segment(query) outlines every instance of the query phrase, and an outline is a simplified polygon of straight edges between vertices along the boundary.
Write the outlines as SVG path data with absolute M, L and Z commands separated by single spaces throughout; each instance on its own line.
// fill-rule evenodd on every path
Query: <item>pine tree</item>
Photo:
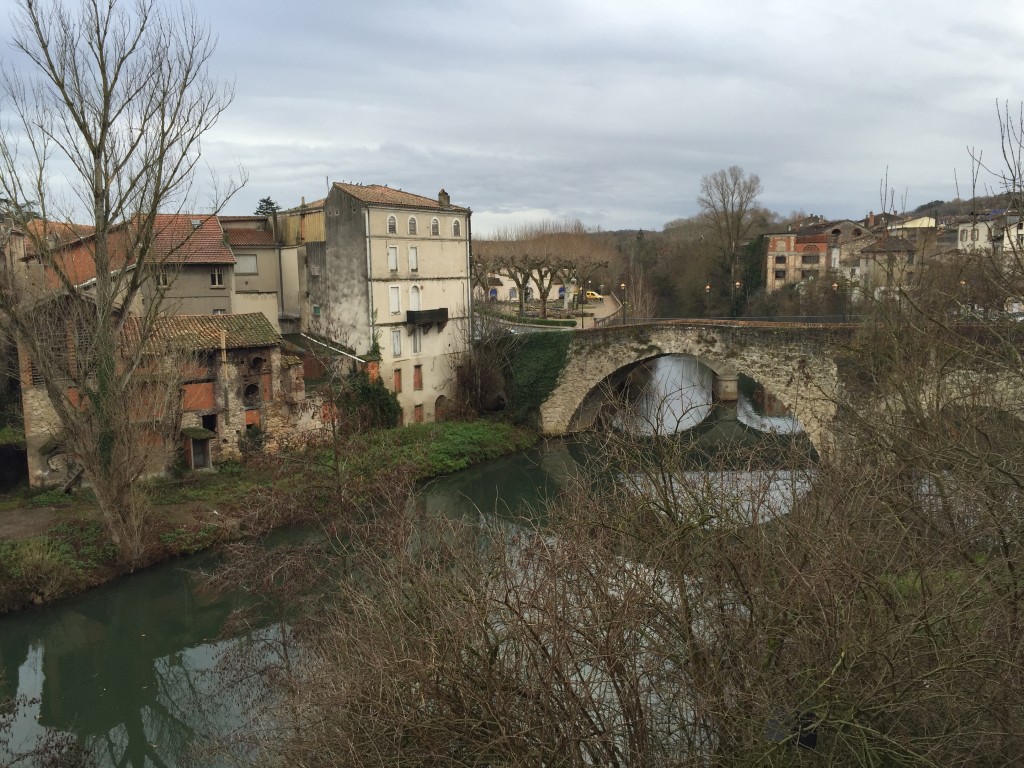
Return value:
M 257 207 L 254 213 L 258 216 L 269 216 L 280 210 L 280 206 L 271 198 L 268 196 L 259 200 Z

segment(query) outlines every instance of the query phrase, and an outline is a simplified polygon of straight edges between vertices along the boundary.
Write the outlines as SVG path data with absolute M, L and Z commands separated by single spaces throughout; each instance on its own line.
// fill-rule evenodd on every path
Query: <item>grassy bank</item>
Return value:
M 152 506 L 145 563 L 150 564 L 203 550 L 245 534 L 255 499 L 287 496 L 290 513 L 276 519 L 280 525 L 307 519 L 306 510 L 317 506 L 318 483 L 310 483 L 311 476 L 331 482 L 323 460 L 325 450 L 318 451 L 254 457 L 251 462 L 222 464 L 216 472 L 192 473 L 179 479 L 165 478 L 145 483 Z M 0 499 L 0 512 L 7 515 L 30 514 L 42 506 L 58 514 L 61 521 L 42 534 L 0 541 L 0 614 L 66 597 L 125 575 L 89 490 L 72 497 L 50 490 L 43 493 L 21 493 Z M 347 461 L 345 476 L 372 487 L 373 480 L 399 468 L 406 477 L 416 482 L 458 471 L 471 465 L 529 448 L 538 439 L 534 433 L 497 421 L 475 421 L 416 425 L 349 437 L 341 447 Z

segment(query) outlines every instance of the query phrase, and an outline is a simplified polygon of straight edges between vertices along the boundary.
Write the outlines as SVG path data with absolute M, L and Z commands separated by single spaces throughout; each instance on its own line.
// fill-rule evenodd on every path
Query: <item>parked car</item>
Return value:
M 587 290 L 585 295 L 587 300 L 599 301 L 603 301 L 603 296 L 599 293 L 595 291 L 591 290 Z

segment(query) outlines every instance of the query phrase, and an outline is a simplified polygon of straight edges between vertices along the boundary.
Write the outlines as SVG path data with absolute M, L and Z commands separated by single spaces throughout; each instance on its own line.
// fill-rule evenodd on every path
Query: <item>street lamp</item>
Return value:
M 622 300 L 621 298 L 622 310 L 622 320 L 621 324 L 625 325 L 626 317 L 626 285 L 623 281 L 620 285 Z
M 737 317 L 738 311 L 738 306 L 737 295 L 742 287 L 742 283 L 740 280 L 736 280 L 732 286 L 732 316 L 733 318 Z
M 711 287 L 710 282 L 704 286 L 704 290 L 706 297 L 706 317 L 710 320 L 711 302 Z

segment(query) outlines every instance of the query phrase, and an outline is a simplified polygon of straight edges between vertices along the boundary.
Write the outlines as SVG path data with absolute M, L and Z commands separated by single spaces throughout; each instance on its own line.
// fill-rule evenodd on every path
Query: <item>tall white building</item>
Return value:
M 454 390 L 454 362 L 468 349 L 471 302 L 470 261 L 470 209 L 453 205 L 444 189 L 433 199 L 379 185 L 334 183 L 325 199 L 281 214 L 283 239 L 297 248 L 303 329 L 346 346 L 361 357 L 374 357 L 379 351 L 379 371 L 386 385 L 397 394 L 405 423 L 438 420 Z

